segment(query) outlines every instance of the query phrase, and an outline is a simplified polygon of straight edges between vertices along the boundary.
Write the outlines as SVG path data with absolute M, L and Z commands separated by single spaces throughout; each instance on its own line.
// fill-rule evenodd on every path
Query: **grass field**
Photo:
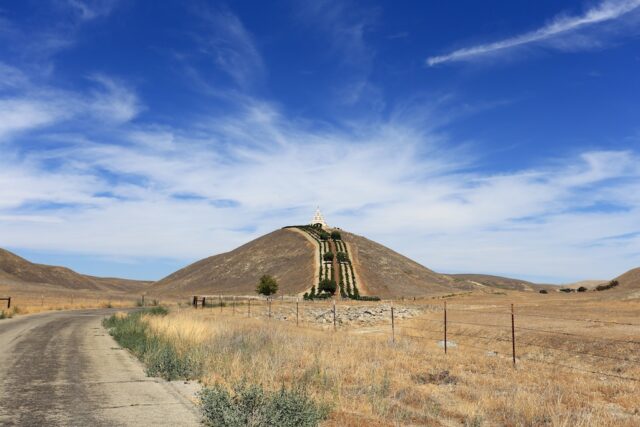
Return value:
M 195 310 L 175 307 L 167 316 L 143 316 L 149 334 L 168 344 L 177 358 L 186 358 L 198 368 L 191 371 L 203 384 L 223 386 L 230 390 L 239 384 L 255 384 L 272 391 L 302 387 L 314 401 L 331 408 L 325 425 L 355 426 L 386 425 L 480 425 L 635 426 L 640 424 L 640 329 L 638 301 L 598 301 L 594 295 L 539 295 L 509 293 L 497 295 L 467 295 L 448 299 L 448 355 L 442 349 L 442 300 L 395 302 L 395 307 L 412 306 L 420 311 L 419 315 L 395 322 L 395 344 L 392 340 L 390 319 L 340 324 L 335 332 L 330 324 L 318 324 L 307 320 L 296 327 L 294 317 L 288 314 L 286 322 L 275 318 L 279 310 L 291 313 L 291 304 L 275 303 L 272 308 L 272 319 L 268 318 L 264 306 L 254 306 L 251 318 L 243 305 L 235 308 L 235 316 L 230 307 Z M 517 365 L 512 362 L 510 302 L 515 303 Z M 319 306 L 315 303 L 301 307 L 302 311 Z
M 85 309 L 98 308 L 117 308 L 134 307 L 139 304 L 140 297 L 132 295 L 110 295 L 102 293 L 96 293 L 94 294 L 86 292 L 70 293 L 65 294 L 60 292 L 50 293 L 23 293 L 7 292 L 3 294 L 0 291 L 0 296 L 11 295 L 11 308 L 7 310 L 5 301 L 0 301 L 0 315 L 9 318 L 18 315 L 31 314 L 48 311 Z M 152 304 L 154 300 L 148 299 L 147 303 Z

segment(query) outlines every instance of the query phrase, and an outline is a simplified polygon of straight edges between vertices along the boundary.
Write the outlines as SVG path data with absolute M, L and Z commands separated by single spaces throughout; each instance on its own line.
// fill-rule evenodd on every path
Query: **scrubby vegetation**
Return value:
M 179 352 L 172 342 L 152 333 L 144 317 L 153 316 L 165 316 L 169 311 L 164 307 L 158 306 L 127 315 L 123 314 L 115 314 L 103 321 L 103 325 L 121 346 L 128 349 L 145 363 L 148 375 L 161 377 L 167 380 L 186 379 L 197 378 L 201 372 L 201 364 L 193 351 Z
M 602 291 L 606 290 L 611 289 L 619 285 L 619 283 L 617 280 L 613 280 L 608 283 L 609 284 L 603 285 L 599 285 L 594 289 L 597 291 Z
M 246 426 L 265 427 L 277 426 L 282 427 L 309 427 L 316 426 L 328 415 L 328 407 L 317 404 L 309 397 L 305 390 L 299 388 L 288 390 L 284 388 L 277 392 L 265 391 L 262 386 L 243 384 L 233 386 L 232 393 L 225 387 L 219 384 L 203 389 L 199 394 L 205 425 L 220 427 L 242 427 Z
M 205 362 L 214 354 L 250 348 L 252 337 L 238 335 L 235 340 L 229 341 L 225 335 L 219 340 L 208 345 L 199 338 L 206 333 L 205 329 L 189 327 L 172 328 L 170 321 L 160 320 L 169 313 L 165 307 L 156 307 L 129 314 L 119 313 L 104 320 L 103 325 L 121 346 L 128 349 L 146 365 L 146 371 L 149 376 L 158 376 L 167 380 L 188 379 L 202 379 L 208 369 L 213 368 Z M 202 390 L 199 396 L 204 425 L 213 426 L 317 426 L 329 413 L 327 406 L 316 403 L 303 388 L 282 388 L 278 391 L 265 390 L 261 385 L 248 383 L 244 380 L 230 388 L 219 382 L 215 382 Z M 269 344 L 265 341 L 259 346 Z
M 318 288 L 320 292 L 328 293 L 332 295 L 336 293 L 337 287 L 335 280 L 331 279 L 323 279 L 319 284 Z

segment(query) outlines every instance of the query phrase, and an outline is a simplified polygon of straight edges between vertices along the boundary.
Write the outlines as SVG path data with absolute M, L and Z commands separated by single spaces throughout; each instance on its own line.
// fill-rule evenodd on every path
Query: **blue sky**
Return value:
M 0 2 L 0 246 L 38 262 L 62 264 L 88 274 L 157 279 L 197 259 L 228 250 L 281 226 L 308 222 L 318 204 L 331 224 L 379 241 L 437 271 L 490 273 L 558 283 L 591 278 L 612 278 L 640 263 L 640 0 L 506 2 L 502 1 L 413 2 L 339 1 L 213 2 L 209 1 L 28 0 Z

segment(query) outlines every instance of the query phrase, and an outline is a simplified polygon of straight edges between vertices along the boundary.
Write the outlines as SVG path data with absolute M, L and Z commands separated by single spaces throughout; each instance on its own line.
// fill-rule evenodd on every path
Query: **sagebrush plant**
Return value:
M 224 427 L 242 427 L 246 426 L 263 427 L 311 427 L 316 426 L 327 417 L 329 411 L 327 406 L 317 404 L 304 389 L 298 388 L 289 390 L 282 388 L 276 392 L 266 391 L 261 385 L 241 383 L 233 386 L 231 391 L 219 383 L 205 388 L 199 393 L 200 404 L 202 409 L 204 424 L 209 426 Z

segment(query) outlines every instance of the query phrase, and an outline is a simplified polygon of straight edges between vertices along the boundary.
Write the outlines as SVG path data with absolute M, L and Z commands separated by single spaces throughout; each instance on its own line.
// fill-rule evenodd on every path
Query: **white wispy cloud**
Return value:
M 555 41 L 557 46 L 561 48 L 587 48 L 593 46 L 597 41 L 590 39 L 580 38 L 563 41 L 562 37 L 570 35 L 587 27 L 618 19 L 640 8 L 640 0 L 606 0 L 585 11 L 582 15 L 574 16 L 560 15 L 547 24 L 536 30 L 498 41 L 459 49 L 443 55 L 429 57 L 426 61 L 429 67 L 448 62 L 469 60 L 506 51 L 515 48 L 530 44 L 551 41 Z
M 56 122 L 66 116 L 66 112 L 59 105 L 55 105 L 35 99 L 10 98 L 6 99 L 0 99 L 0 143 L 4 138 L 21 131 L 37 128 Z
M 109 15 L 120 0 L 67 0 L 66 5 L 76 12 L 77 12 L 81 20 L 86 21 Z
M 44 128 L 82 117 L 89 117 L 96 122 L 102 122 L 106 124 L 122 123 L 134 119 L 144 108 L 135 91 L 117 80 L 104 75 L 95 75 L 90 78 L 96 85 L 91 91 L 84 93 L 58 89 L 47 85 L 39 85 L 31 82 L 24 74 L 19 73 L 15 69 L 11 68 L 6 70 L 11 78 L 8 83 L 12 91 L 7 94 L 0 93 L 0 143 L 5 142 L 17 134 L 31 130 Z M 0 63 L 0 76 L 3 71 Z
M 8 52 L 13 52 L 14 62 L 28 63 L 41 74 L 48 74 L 53 67 L 52 58 L 60 52 L 74 46 L 78 40 L 78 31 L 100 18 L 108 17 L 121 0 L 54 0 L 39 2 L 38 7 L 41 14 L 34 14 L 31 19 L 20 22 L 13 22 L 4 16 L 0 16 L 0 40 Z
M 358 8 L 354 5 L 344 1 L 328 0 L 321 0 L 310 2 L 299 2 L 295 3 L 296 14 L 306 29 L 314 30 L 322 34 L 322 43 L 327 45 L 326 52 L 344 69 L 349 71 L 339 81 L 339 85 L 336 89 L 334 98 L 348 105 L 354 105 L 360 102 L 368 102 L 378 109 L 382 104 L 382 99 L 379 88 L 372 83 L 370 77 L 376 52 L 372 45 L 366 41 L 366 34 L 373 29 L 377 18 L 378 10 L 374 8 Z
M 108 121 L 121 122 L 129 121 L 136 117 L 142 108 L 135 91 L 118 81 L 107 76 L 98 74 L 91 77 L 91 79 L 100 85 L 100 89 L 94 90 L 89 101 L 90 107 L 94 114 Z
M 196 37 L 199 43 L 201 53 L 211 57 L 218 68 L 229 76 L 241 87 L 245 88 L 251 85 L 257 80 L 261 79 L 265 71 L 264 63 L 253 36 L 244 25 L 238 16 L 227 9 L 217 9 L 201 7 L 197 9 L 197 15 L 206 23 L 206 29 L 203 34 Z

